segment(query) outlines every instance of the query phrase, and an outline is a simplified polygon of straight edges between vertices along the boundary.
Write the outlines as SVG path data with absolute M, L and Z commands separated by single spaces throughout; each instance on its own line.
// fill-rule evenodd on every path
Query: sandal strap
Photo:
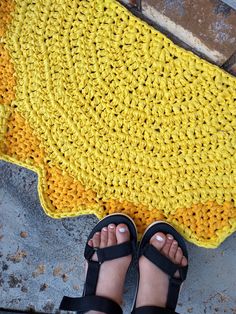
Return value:
M 115 259 L 126 256 L 132 254 L 133 250 L 133 245 L 132 241 L 127 241 L 127 242 L 104 248 L 96 248 L 90 247 L 87 243 L 85 249 L 84 256 L 89 262 L 95 252 L 97 253 L 98 261 L 98 263 L 102 263 L 105 261 L 107 261 Z
M 171 277 L 173 277 L 176 271 L 179 270 L 180 267 L 172 262 L 166 257 L 160 253 L 160 251 L 156 249 L 153 245 L 149 244 L 147 244 L 144 249 L 143 254 L 146 258 L 147 258 L 154 264 L 164 272 Z
M 168 291 L 167 302 L 166 304 L 168 309 L 174 310 L 177 304 L 180 288 L 182 283 L 185 279 L 186 277 L 187 269 L 184 267 L 180 267 L 172 262 L 166 257 L 159 252 L 153 245 L 149 244 L 147 244 L 144 249 L 143 254 L 146 258 L 147 258 L 154 264 L 169 276 L 169 286 Z M 180 276 L 180 278 L 174 278 L 174 275 L 177 270 L 179 270 Z
M 85 313 L 92 310 L 95 311 L 103 312 L 109 314 L 122 314 L 122 310 L 121 308 L 117 303 L 110 299 L 104 297 L 98 296 L 85 296 L 78 298 L 73 298 L 65 296 L 64 296 L 60 305 L 60 306 L 59 310 L 70 311 L 74 311 L 78 313 Z
M 154 306 L 142 306 L 144 307 L 140 307 L 133 310 L 131 314 L 178 314 L 178 313 L 171 309 L 165 308 Z
M 88 266 L 84 288 L 83 295 L 86 296 L 96 295 L 96 290 L 99 274 L 101 264 L 95 261 L 90 261 L 88 262 Z
M 181 285 L 183 281 L 179 278 L 176 278 L 172 277 L 170 278 L 169 279 L 169 285 L 167 298 L 166 305 L 169 309 L 175 309 L 178 301 L 178 298 Z

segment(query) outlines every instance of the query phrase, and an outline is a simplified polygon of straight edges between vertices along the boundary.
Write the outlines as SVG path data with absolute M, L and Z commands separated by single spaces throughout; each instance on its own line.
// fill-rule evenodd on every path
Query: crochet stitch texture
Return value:
M 191 53 L 179 48 L 163 35 L 136 17 L 114 0 L 66 0 L 54 1 L 4 0 L 0 8 L 1 13 L 7 22 L 0 25 L 2 38 L 0 49 L 1 63 L 0 71 L 1 89 L 0 124 L 1 158 L 31 168 L 39 174 L 39 194 L 42 205 L 48 215 L 57 218 L 89 213 L 94 213 L 100 218 L 112 212 L 125 212 L 135 219 L 140 232 L 154 220 L 165 219 L 174 225 L 188 240 L 205 247 L 216 247 L 229 235 L 236 230 L 236 211 L 235 207 L 236 185 L 236 82 L 235 78 Z

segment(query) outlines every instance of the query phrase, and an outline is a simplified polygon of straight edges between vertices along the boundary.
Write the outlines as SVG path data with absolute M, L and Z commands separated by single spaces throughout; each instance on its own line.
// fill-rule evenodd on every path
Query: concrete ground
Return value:
M 28 170 L 9 163 L 0 162 L 0 246 L 1 250 L 0 255 L 0 284 L 1 288 L 0 299 L 0 309 L 6 309 L 26 311 L 34 311 L 50 313 L 56 311 L 63 295 L 77 296 L 81 294 L 83 287 L 84 269 L 83 250 L 86 239 L 90 231 L 97 222 L 97 218 L 93 216 L 83 216 L 76 218 L 58 220 L 52 219 L 46 216 L 38 200 L 37 185 L 37 175 Z M 236 313 L 236 233 L 230 237 L 217 249 L 209 250 L 188 244 L 190 258 L 189 262 L 190 266 L 188 278 L 179 299 L 178 311 L 183 314 L 191 313 L 195 314 L 208 313 L 206 314 Z M 129 313 L 135 289 L 136 274 L 133 268 L 128 277 L 125 292 L 124 313 Z

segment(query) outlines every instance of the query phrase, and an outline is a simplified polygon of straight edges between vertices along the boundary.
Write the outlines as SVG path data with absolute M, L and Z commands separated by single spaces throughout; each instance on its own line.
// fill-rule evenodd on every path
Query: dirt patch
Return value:
M 40 264 L 32 274 L 32 275 L 34 278 L 39 276 L 40 275 L 44 274 L 45 272 L 45 265 L 41 264 Z
M 22 282 L 22 279 L 17 277 L 13 274 L 10 274 L 9 276 L 8 283 L 10 288 L 19 288 Z
M 45 283 L 41 284 L 39 291 L 41 292 L 46 290 L 48 287 L 49 286 Z
M 67 282 L 69 278 L 69 276 L 65 273 L 62 272 L 62 268 L 59 266 L 58 266 L 54 268 L 53 271 L 53 276 L 57 277 L 61 277 L 64 282 Z
M 53 270 L 53 276 L 61 276 L 62 272 L 62 268 L 58 266 L 59 267 L 55 267 Z
M 14 254 L 13 255 L 9 254 L 8 254 L 6 259 L 9 261 L 13 262 L 14 263 L 18 263 L 20 262 L 27 257 L 27 252 L 23 250 L 16 250 L 18 251 Z
M 80 289 L 80 286 L 78 285 L 73 285 L 73 289 L 77 291 L 81 290 Z
M 226 302 L 230 300 L 230 297 L 223 293 L 219 293 L 217 294 L 218 296 L 218 300 L 221 304 L 222 303 Z
M 4 271 L 8 270 L 9 266 L 4 262 L 2 264 L 2 271 Z
M 48 301 L 43 307 L 42 309 L 47 313 L 51 313 L 52 312 L 54 308 L 54 304 L 50 301 Z
M 2 273 L 0 273 L 0 287 L 2 287 L 4 283 L 4 281 L 2 277 Z
M 21 290 L 23 293 L 27 293 L 28 292 L 28 288 L 24 286 L 23 287 L 22 285 Z
M 27 238 L 28 237 L 28 233 L 25 231 L 21 231 L 20 233 L 20 237 L 23 238 Z
M 61 276 L 64 282 L 67 282 L 69 278 L 69 276 L 68 275 L 64 273 L 65 274 L 61 274 L 63 275 Z

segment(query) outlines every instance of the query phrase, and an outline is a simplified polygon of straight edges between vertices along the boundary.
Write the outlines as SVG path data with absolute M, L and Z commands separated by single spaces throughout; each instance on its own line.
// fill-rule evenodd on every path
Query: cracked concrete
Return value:
M 0 162 L 0 215 L 1 219 L 0 238 L 0 284 L 1 288 L 0 301 L 0 308 L 25 311 L 34 311 L 50 313 L 55 312 L 63 295 L 78 296 L 82 293 L 83 286 L 84 270 L 83 250 L 86 239 L 91 229 L 97 223 L 97 218 L 91 215 L 68 219 L 56 220 L 46 216 L 38 200 L 37 185 L 37 175 L 31 171 L 6 162 Z M 182 314 L 192 313 L 197 314 L 203 313 L 212 314 L 224 313 L 235 314 L 236 310 L 236 257 L 235 253 L 236 245 L 236 234 L 229 237 L 218 249 L 210 250 L 200 248 L 188 243 L 190 262 L 190 266 L 188 278 L 180 296 L 178 310 Z M 134 267 L 128 275 L 125 292 L 124 314 L 129 313 L 135 289 L 136 275 Z

